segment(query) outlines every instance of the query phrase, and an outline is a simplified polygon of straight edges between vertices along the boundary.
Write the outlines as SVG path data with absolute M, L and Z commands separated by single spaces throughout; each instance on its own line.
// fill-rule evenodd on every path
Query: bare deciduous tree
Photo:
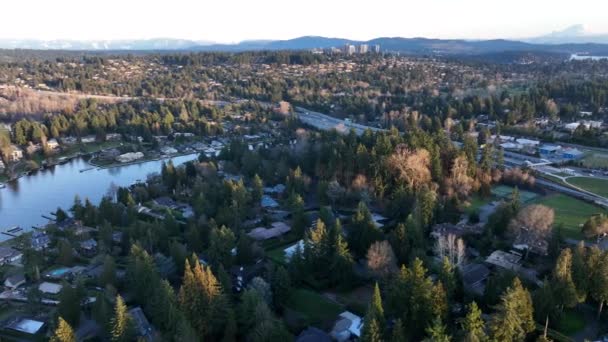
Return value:
M 554 211 L 553 209 L 543 205 L 531 205 L 520 210 L 516 217 L 509 223 L 509 232 L 518 242 L 525 243 L 537 243 L 542 240 L 546 240 L 550 235 L 554 219 Z
M 395 255 L 388 241 L 377 241 L 371 245 L 367 253 L 367 264 L 370 271 L 377 277 L 385 277 L 394 272 L 398 269 Z
M 388 159 L 389 166 L 398 177 L 407 184 L 410 189 L 418 189 L 421 185 L 429 183 L 431 181 L 430 160 L 430 156 L 427 150 L 423 149 L 411 150 L 402 144 L 397 146 L 396 150 Z
M 465 257 L 465 246 L 464 241 L 460 238 L 456 238 L 455 234 L 450 234 L 446 235 L 442 235 L 436 240 L 435 247 L 435 252 L 438 257 L 442 260 L 447 257 L 451 264 L 455 266 L 460 266 L 464 263 Z

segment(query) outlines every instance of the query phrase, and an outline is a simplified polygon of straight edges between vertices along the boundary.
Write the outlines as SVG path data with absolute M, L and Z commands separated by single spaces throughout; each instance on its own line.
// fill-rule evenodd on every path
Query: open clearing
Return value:
M 608 180 L 606 179 L 586 177 L 572 177 L 567 179 L 567 182 L 573 185 L 585 190 L 596 194 L 603 197 L 608 197 Z
M 592 215 L 605 212 L 605 211 L 596 206 L 563 194 L 557 194 L 535 199 L 532 203 L 545 205 L 554 209 L 555 213 L 555 218 L 554 227 L 560 224 L 563 224 L 563 235 L 568 238 L 577 239 L 582 239 L 581 228 L 582 224 Z

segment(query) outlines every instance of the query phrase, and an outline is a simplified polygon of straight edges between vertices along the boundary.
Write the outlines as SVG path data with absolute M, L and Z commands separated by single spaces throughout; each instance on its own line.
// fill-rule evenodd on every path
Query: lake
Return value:
M 86 197 L 94 204 L 98 204 L 113 183 L 118 186 L 127 186 L 140 179 L 145 181 L 147 175 L 155 172 L 160 173 L 163 160 L 157 160 L 105 169 L 94 169 L 83 172 L 79 171 L 92 167 L 83 158 L 76 158 L 67 163 L 23 177 L 6 184 L 6 188 L 0 190 L 0 229 L 18 226 L 28 230 L 33 226 L 43 225 L 49 222 L 42 215 L 48 216 L 59 207 L 66 210 L 72 206 L 75 196 L 79 195 L 83 202 Z M 172 158 L 174 164 L 177 165 L 197 158 L 197 154 L 191 154 Z M 11 238 L 4 234 L 0 234 L 0 242 Z
M 572 60 L 586 60 L 590 59 L 593 60 L 597 60 L 608 59 L 608 56 L 598 56 L 586 55 L 582 55 L 572 54 L 570 58 Z

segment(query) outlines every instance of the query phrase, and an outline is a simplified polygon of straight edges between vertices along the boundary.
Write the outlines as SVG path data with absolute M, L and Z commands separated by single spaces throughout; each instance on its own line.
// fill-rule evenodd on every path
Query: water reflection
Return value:
M 118 186 L 127 186 L 139 179 L 144 180 L 149 173 L 160 172 L 162 161 L 154 161 L 108 169 L 94 169 L 83 172 L 79 172 L 92 166 L 82 159 L 75 159 L 65 164 L 56 166 L 21 178 L 13 182 L 8 183 L 6 188 L 0 190 L 0 228 L 5 228 L 17 225 L 28 229 L 35 225 L 40 225 L 48 222 L 40 215 L 46 215 L 60 207 L 67 209 L 73 204 L 74 197 L 78 195 L 83 201 L 87 198 L 97 205 L 112 183 Z M 197 158 L 195 154 L 172 158 L 175 165 Z M 7 238 L 0 233 L 0 241 Z

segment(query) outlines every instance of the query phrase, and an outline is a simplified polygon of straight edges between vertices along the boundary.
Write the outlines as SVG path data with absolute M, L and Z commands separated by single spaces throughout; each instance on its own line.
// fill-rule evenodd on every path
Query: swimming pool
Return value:
M 70 268 L 65 267 L 62 267 L 55 269 L 48 272 L 47 275 L 47 276 L 55 278 L 60 278 L 64 276 L 68 273 L 70 272 Z

